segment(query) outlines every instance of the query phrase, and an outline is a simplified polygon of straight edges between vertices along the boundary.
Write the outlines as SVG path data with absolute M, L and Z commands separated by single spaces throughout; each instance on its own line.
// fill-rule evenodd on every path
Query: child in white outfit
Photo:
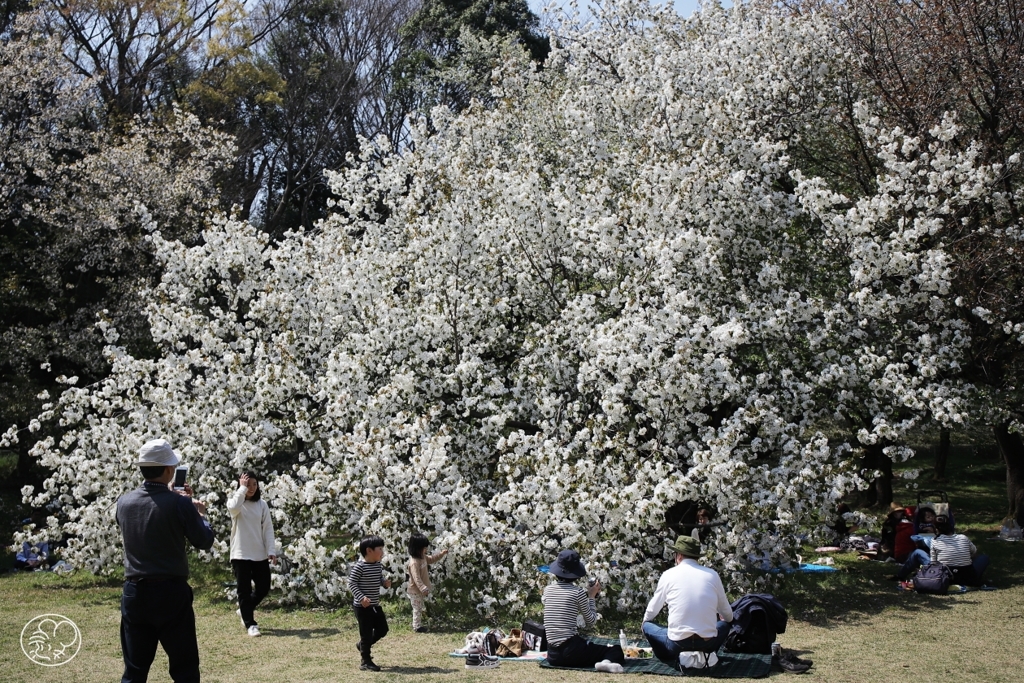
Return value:
M 447 548 L 433 555 L 427 555 L 426 551 L 429 547 L 429 541 L 424 535 L 417 533 L 411 536 L 409 543 L 409 559 L 406 566 L 409 579 L 407 591 L 412 607 L 412 627 L 415 632 L 425 632 L 426 628 L 422 624 L 423 617 L 425 610 L 425 600 L 432 587 L 429 577 L 428 565 L 435 563 L 445 557 L 448 552 Z

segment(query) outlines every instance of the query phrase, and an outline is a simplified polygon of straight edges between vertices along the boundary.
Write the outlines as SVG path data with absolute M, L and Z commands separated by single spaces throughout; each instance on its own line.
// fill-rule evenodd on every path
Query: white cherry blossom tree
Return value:
M 665 514 L 682 500 L 708 500 L 724 520 L 704 554 L 736 589 L 764 584 L 768 568 L 788 565 L 805 535 L 819 532 L 841 495 L 864 484 L 854 453 L 884 438 L 892 443 L 924 413 L 962 421 L 962 391 L 947 379 L 966 338 L 949 309 L 948 255 L 927 238 L 956 205 L 996 187 L 1000 171 L 948 142 L 958 133 L 952 118 L 921 139 L 881 128 L 868 102 L 857 107 L 861 133 L 881 169 L 873 194 L 849 198 L 796 166 L 786 152 L 794 138 L 826 129 L 836 112 L 841 71 L 849 59 L 822 16 L 791 17 L 759 3 L 727 11 L 712 5 L 685 21 L 668 10 L 626 0 L 606 7 L 597 24 L 563 34 L 542 72 L 514 52 L 495 75 L 494 106 L 431 116 L 435 134 L 414 125 L 414 145 L 398 152 L 368 142 L 350 170 L 331 175 L 337 212 L 314 231 L 292 233 L 274 244 L 246 222 L 223 219 L 210 226 L 197 246 L 156 238 L 164 275 L 148 310 L 158 358 L 133 358 L 110 336 L 111 377 L 93 387 L 70 387 L 39 419 L 59 421 L 65 436 L 39 441 L 33 452 L 54 472 L 42 491 L 26 491 L 27 500 L 59 510 L 73 564 L 110 572 L 121 560 L 112 503 L 139 480 L 131 464 L 138 446 L 153 436 L 165 436 L 181 450 L 221 530 L 228 518 L 218 507 L 243 466 L 266 472 L 265 485 L 292 570 L 277 579 L 290 599 L 343 600 L 351 537 L 374 531 L 398 549 L 414 529 L 452 549 L 441 590 L 467 592 L 482 610 L 520 607 L 540 579 L 535 569 L 565 547 L 577 547 L 623 610 L 641 604 L 650 593 L 674 532 Z M 829 440 L 826 426 L 856 410 L 866 425 L 852 441 Z M 403 557 L 397 549 L 387 560 L 397 572 Z

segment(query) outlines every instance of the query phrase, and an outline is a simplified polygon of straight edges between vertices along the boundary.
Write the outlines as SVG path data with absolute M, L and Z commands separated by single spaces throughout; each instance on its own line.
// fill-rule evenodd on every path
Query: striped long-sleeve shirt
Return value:
M 930 552 L 931 560 L 939 562 L 949 567 L 960 567 L 972 565 L 972 557 L 977 551 L 973 543 L 964 534 L 954 534 L 952 535 L 939 535 L 932 540 Z
M 594 601 L 583 588 L 570 583 L 556 581 L 545 588 L 542 598 L 544 605 L 544 620 L 545 634 L 549 645 L 559 645 L 578 633 L 577 616 L 582 615 L 586 627 L 592 627 L 596 621 L 596 607 Z
M 369 598 L 372 605 L 379 605 L 380 588 L 384 585 L 383 570 L 381 563 L 377 562 L 368 563 L 361 558 L 349 569 L 348 583 L 353 596 L 353 604 L 359 607 L 363 597 Z

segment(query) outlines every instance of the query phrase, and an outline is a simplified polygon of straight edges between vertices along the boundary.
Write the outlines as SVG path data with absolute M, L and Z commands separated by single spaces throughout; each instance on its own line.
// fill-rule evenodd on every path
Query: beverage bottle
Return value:
M 620 646 L 624 651 L 628 646 L 626 635 L 624 629 L 620 629 L 619 640 Z

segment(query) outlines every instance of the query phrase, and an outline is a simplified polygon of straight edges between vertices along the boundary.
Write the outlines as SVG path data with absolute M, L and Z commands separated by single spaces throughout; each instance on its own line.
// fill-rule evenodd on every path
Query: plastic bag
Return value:
M 1022 530 L 1020 526 L 1014 518 L 1008 516 L 1003 522 L 999 535 L 999 539 L 1010 541 L 1017 541 L 1022 540 Z
M 681 667 L 686 668 L 709 668 L 715 666 L 718 662 L 718 658 L 716 653 L 692 652 L 681 652 L 679 656 L 679 662 Z

